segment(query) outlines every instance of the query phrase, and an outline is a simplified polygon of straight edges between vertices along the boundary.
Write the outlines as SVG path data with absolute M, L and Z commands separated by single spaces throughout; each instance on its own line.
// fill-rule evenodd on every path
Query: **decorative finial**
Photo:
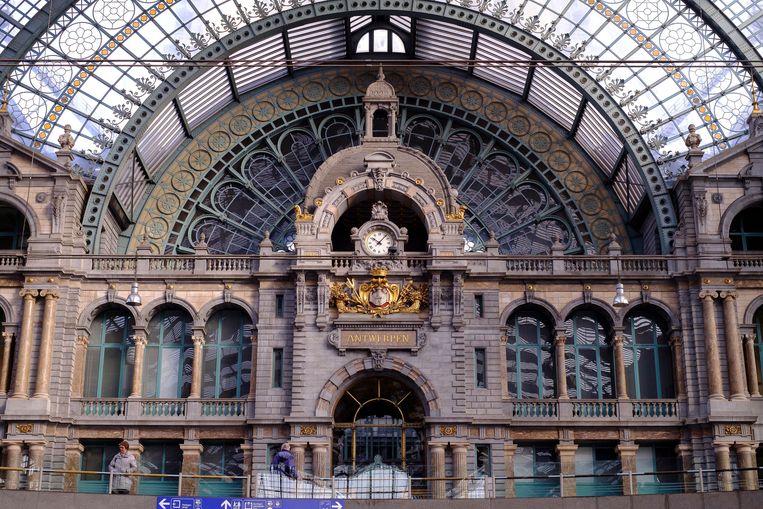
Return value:
M 758 115 L 762 113 L 759 106 L 757 96 L 757 92 L 756 85 L 754 77 L 752 78 L 751 85 L 752 100 L 753 110 L 753 114 Z
M 698 150 L 701 143 L 701 139 L 700 135 L 696 133 L 696 127 L 693 123 L 688 126 L 689 133 L 686 138 L 685 143 L 687 147 L 690 151 L 694 151 Z
M 377 77 L 377 78 L 379 81 L 383 81 L 385 78 L 385 76 L 383 72 L 383 67 L 381 63 L 379 63 L 379 71 Z
M 2 102 L 0 105 L 0 112 L 4 113 L 8 112 L 9 92 L 9 78 L 7 78 L 4 84 Z

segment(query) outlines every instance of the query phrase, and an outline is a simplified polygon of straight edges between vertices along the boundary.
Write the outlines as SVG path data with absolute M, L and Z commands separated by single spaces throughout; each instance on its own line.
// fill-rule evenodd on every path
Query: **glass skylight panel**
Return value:
M 340 20 L 329 20 L 305 25 L 288 31 L 288 37 L 292 59 L 295 61 L 295 67 L 300 67 L 312 64 L 318 61 L 334 60 L 346 56 L 346 47 L 344 23 Z
M 172 154 L 184 139 L 185 135 L 181 122 L 177 115 L 173 105 L 169 104 L 158 114 L 154 117 L 151 124 L 137 142 L 138 151 L 149 175 L 153 176 L 165 159 Z
M 190 127 L 192 131 L 224 106 L 233 100 L 233 95 L 224 67 L 217 67 L 204 74 L 179 94 L 180 105 Z
M 394 26 L 404 31 L 409 33 L 411 30 L 411 18 L 406 16 L 390 16 L 390 23 Z
M 421 58 L 439 61 L 463 61 L 468 60 L 470 56 L 472 37 L 472 30 L 449 23 L 422 19 L 417 22 L 416 28 L 417 32 L 415 54 Z M 467 66 L 454 63 L 455 67 L 466 69 Z
M 630 156 L 625 157 L 623 162 L 618 169 L 613 183 L 613 187 L 616 194 L 628 213 L 632 214 L 638 206 L 645 193 L 645 187 L 642 175 L 638 168 L 633 162 Z
M 575 137 L 578 142 L 607 175 L 610 175 L 616 163 L 622 148 L 622 144 L 610 126 L 592 104 L 588 103 L 586 107 L 579 127 Z
M 583 96 L 568 82 L 559 76 L 554 70 L 544 67 L 536 67 L 532 81 L 529 96 L 529 102 L 543 111 L 567 129 L 571 129 Z
M 528 72 L 528 68 L 522 64 L 510 63 L 512 61 L 529 61 L 529 55 L 522 51 L 510 45 L 480 33 L 478 40 L 476 58 L 477 62 L 496 61 L 509 61 L 502 64 L 477 65 L 474 69 L 474 74 L 497 85 L 505 87 L 511 91 L 521 95 L 524 89 Z
M 277 78 L 286 74 L 286 68 L 284 64 L 286 57 L 281 34 L 276 34 L 249 46 L 231 55 L 231 60 L 237 63 L 232 68 L 238 92 L 242 94 L 249 91 L 262 84 Z
M 369 16 L 352 16 L 350 19 L 350 32 L 354 32 L 363 27 L 371 23 L 373 17 Z
M 139 202 L 148 186 L 148 178 L 141 166 L 139 161 L 134 161 L 134 152 L 129 156 L 124 164 L 124 171 L 121 172 L 121 177 L 114 187 L 114 192 L 127 215 L 132 215 L 133 203 L 133 194 L 135 211 L 139 212 Z M 133 163 L 135 163 L 134 178 L 133 177 Z

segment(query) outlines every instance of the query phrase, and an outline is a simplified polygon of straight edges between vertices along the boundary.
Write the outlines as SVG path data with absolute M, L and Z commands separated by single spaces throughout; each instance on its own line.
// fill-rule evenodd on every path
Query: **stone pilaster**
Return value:
M 249 400 L 254 401 L 256 398 L 256 372 L 258 357 L 258 336 L 254 334 L 248 337 L 251 343 L 251 362 L 250 381 L 248 397 Z
M 738 324 L 735 302 L 736 296 L 735 292 L 720 292 L 720 296 L 722 300 L 726 342 L 726 352 L 728 369 L 730 396 L 730 400 L 743 400 L 747 399 L 747 394 L 742 351 L 739 335 Z
M 71 390 L 72 394 L 72 397 L 82 397 L 84 390 L 85 367 L 86 361 L 87 350 L 89 343 L 89 337 L 86 335 L 78 335 L 75 340 L 74 360 L 72 384 Z
M 514 477 L 515 473 L 514 463 L 515 455 L 518 445 L 511 443 L 504 443 L 504 474 L 506 478 L 504 492 L 504 496 L 507 498 L 512 498 L 516 496 L 515 483 Z
M 84 446 L 78 442 L 74 442 L 65 444 L 65 455 L 64 470 L 70 471 L 81 470 L 81 465 L 82 454 L 84 451 Z M 63 488 L 65 492 L 78 492 L 78 486 L 80 475 L 75 473 L 64 473 Z
M 137 440 L 128 440 L 129 446 L 129 453 L 135 457 L 138 470 L 140 470 L 140 458 L 144 448 Z M 132 476 L 131 479 L 133 480 L 132 485 L 130 489 L 130 494 L 134 495 L 138 494 L 139 486 L 141 480 L 141 476 Z
M 752 397 L 757 397 L 761 396 L 759 389 L 757 367 L 755 359 L 755 342 L 756 338 L 755 334 L 743 334 L 743 343 L 745 355 L 747 382 L 749 392 Z
M 559 443 L 556 448 L 559 455 L 560 465 L 560 473 L 570 478 L 565 477 L 563 481 L 563 496 L 568 497 L 574 497 L 576 494 L 576 481 L 574 477 L 576 469 L 575 456 L 578 445 L 570 443 Z
M 618 399 L 628 400 L 626 373 L 624 358 L 624 344 L 625 338 L 623 334 L 618 334 L 613 337 L 613 342 L 617 396 Z
M 557 399 L 569 399 L 566 376 L 565 361 L 565 353 L 566 335 L 558 333 L 554 340 L 556 373 L 557 391 Z
M 468 475 L 467 464 L 467 456 L 468 444 L 464 443 L 452 443 L 451 446 L 452 450 L 453 472 L 453 476 L 456 484 L 455 488 L 456 498 L 466 498 L 467 490 L 467 483 L 466 479 Z
M 6 462 L 5 466 L 7 467 L 16 469 L 21 467 L 22 455 L 22 442 L 14 442 L 4 441 L 3 446 L 4 444 Z M 5 489 L 14 490 L 19 488 L 20 472 L 19 470 L 8 470 L 5 474 Z
M 202 375 L 203 357 L 203 346 L 205 343 L 203 335 L 193 335 L 192 339 L 194 347 L 194 355 L 192 363 L 192 380 L 189 398 L 200 398 L 201 394 Z
M 133 369 L 132 389 L 129 397 L 134 398 L 140 398 L 142 395 L 142 389 L 143 369 L 145 348 L 147 343 L 147 337 L 135 335 L 132 339 L 135 346 L 135 355 Z
M 3 331 L 0 337 L 2 343 L 0 353 L 0 398 L 6 395 L 8 391 L 11 360 L 11 353 L 13 337 L 12 333 Z
M 718 293 L 714 291 L 701 291 L 699 297 L 702 301 L 704 327 L 706 362 L 709 394 L 709 398 L 714 399 L 724 399 L 722 384 L 720 365 L 720 359 L 718 347 L 717 326 L 715 315 L 715 310 L 713 300 Z
M 732 491 L 733 489 L 730 455 L 730 444 L 726 443 L 715 443 L 714 445 L 718 485 L 718 491 Z
M 38 291 L 30 289 L 22 289 L 20 294 L 23 298 L 23 306 L 20 333 L 18 344 L 18 350 L 16 354 L 16 367 L 11 397 L 25 399 L 29 397 L 29 386 L 31 355 L 32 346 L 33 316 L 35 300 Z
M 686 380 L 684 370 L 683 356 L 682 339 L 680 335 L 673 335 L 670 340 L 670 345 L 672 353 L 674 380 L 675 384 L 676 396 L 678 399 L 682 399 L 686 398 Z
M 202 445 L 195 441 L 188 441 L 180 445 L 182 453 L 182 467 L 181 471 L 183 475 L 180 491 L 181 496 L 196 496 L 198 493 L 198 487 L 199 481 L 198 477 L 192 477 L 200 475 L 200 456 L 203 450 Z
M 28 490 L 40 491 L 41 487 L 41 482 L 42 478 L 41 471 L 44 465 L 45 442 L 27 442 L 29 451 L 29 460 L 30 472 L 28 476 Z
M 56 311 L 59 295 L 57 290 L 43 290 L 39 293 L 44 299 L 42 327 L 38 357 L 37 373 L 35 391 L 32 398 L 49 399 L 49 388 L 52 356 L 56 317 Z
M 688 472 L 694 469 L 693 454 L 693 450 L 691 444 L 686 443 L 682 443 L 675 447 L 676 455 L 678 455 L 680 463 L 680 469 L 686 473 L 682 474 L 683 488 L 683 492 L 691 492 L 695 491 L 695 479 L 694 474 Z
M 758 480 L 757 461 L 754 448 L 758 444 L 742 443 L 737 443 L 735 446 L 738 465 L 740 469 L 739 473 L 741 490 L 758 490 Z
M 328 453 L 329 449 L 329 444 L 314 444 L 311 446 L 312 450 L 312 468 L 314 477 L 320 479 L 326 479 L 330 477 L 329 468 L 329 457 Z
M 445 498 L 446 491 L 445 480 L 445 448 L 446 444 L 442 443 L 429 443 L 430 463 L 430 477 L 434 479 L 431 481 L 431 492 L 432 498 L 437 499 Z
M 301 477 L 305 467 L 305 445 L 298 443 L 290 443 L 290 451 L 294 458 L 295 466 L 297 471 L 297 475 Z
M 636 458 L 636 454 L 639 446 L 631 443 L 621 443 L 616 448 L 621 464 L 621 471 L 624 473 L 633 472 L 637 472 Z M 637 484 L 638 478 L 624 474 L 621 478 L 622 486 L 624 495 L 638 495 Z

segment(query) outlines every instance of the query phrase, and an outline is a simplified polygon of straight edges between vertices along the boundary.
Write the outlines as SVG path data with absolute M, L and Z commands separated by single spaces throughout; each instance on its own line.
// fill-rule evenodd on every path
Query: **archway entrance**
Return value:
M 424 423 L 425 411 L 416 389 L 395 378 L 388 376 L 375 376 L 362 379 L 354 384 L 345 391 L 335 409 L 332 463 L 334 475 L 353 474 L 375 463 L 393 465 L 404 470 L 412 477 L 424 477 L 426 472 Z

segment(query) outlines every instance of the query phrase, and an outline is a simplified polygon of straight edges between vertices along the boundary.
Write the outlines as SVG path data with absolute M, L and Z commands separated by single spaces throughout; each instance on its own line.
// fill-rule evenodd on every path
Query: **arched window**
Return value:
M 22 213 L 12 206 L 0 204 L 0 250 L 12 250 L 25 249 L 30 235 L 30 229 L 25 217 Z
M 205 325 L 206 342 L 203 348 L 202 385 L 202 398 L 235 398 L 244 397 L 248 394 L 251 374 L 251 343 L 248 336 L 251 332 L 251 322 L 243 312 L 234 309 L 220 310 L 212 315 Z
M 285 135 L 280 144 L 279 149 L 283 157 L 284 163 L 293 173 L 296 178 L 304 188 L 308 185 L 318 166 L 324 161 L 318 145 L 311 135 L 302 131 L 291 131 Z
M 674 380 L 672 366 L 672 356 L 666 327 L 648 313 L 636 311 L 626 318 L 624 331 L 625 341 L 623 346 L 628 396 L 637 399 L 648 399 L 671 398 L 675 397 Z
M 522 310 L 514 313 L 508 320 L 508 334 L 506 350 L 508 387 L 510 397 L 522 399 L 554 398 L 554 383 L 555 379 L 552 346 L 552 328 L 547 320 L 535 310 Z
M 354 124 L 348 119 L 339 117 L 335 117 L 327 121 L 322 130 L 322 138 L 325 150 L 328 155 L 332 155 L 344 149 L 357 145 L 357 130 Z
M 356 53 L 385 53 L 389 52 L 394 53 L 405 53 L 405 46 L 401 37 L 391 30 L 385 29 L 373 29 L 361 36 L 356 47 Z
M 754 206 L 746 209 L 734 218 L 730 227 L 729 234 L 732 250 L 737 251 L 763 251 L 763 225 L 760 219 L 763 214 L 763 206 Z
M 756 333 L 754 346 L 756 370 L 758 379 L 757 380 L 759 392 L 763 394 L 763 374 L 761 370 L 763 366 L 763 306 L 756 311 L 754 320 Z
M 565 322 L 566 350 L 565 359 L 568 390 L 568 394 L 571 398 L 584 399 L 604 399 L 614 397 L 612 366 L 613 353 L 611 346 L 606 341 L 606 331 L 607 323 L 601 314 L 593 310 L 576 310 Z
M 477 137 L 467 132 L 456 132 L 448 137 L 437 158 L 437 162 L 443 170 L 453 187 L 458 188 L 467 173 L 477 162 L 477 158 L 481 149 L 481 145 Z
M 373 113 L 372 127 L 372 131 L 373 137 L 385 137 L 389 136 L 390 132 L 389 127 L 389 112 L 384 109 L 380 108 Z
M 402 144 L 411 148 L 417 149 L 433 159 L 438 145 L 437 140 L 441 134 L 441 130 L 438 124 L 429 118 L 419 117 L 412 120 L 406 127 L 404 131 Z
M 190 315 L 184 310 L 177 308 L 165 308 L 156 313 L 151 319 L 148 326 L 148 343 L 145 351 L 143 385 L 143 396 L 151 398 L 184 398 L 189 395 L 192 375 L 193 347 L 191 338 L 192 332 L 192 321 Z
M 129 339 L 133 332 L 133 319 L 130 313 L 123 309 L 109 309 L 98 314 L 91 324 L 87 352 L 83 396 L 90 398 L 124 398 L 128 396 L 131 390 L 135 350 Z

